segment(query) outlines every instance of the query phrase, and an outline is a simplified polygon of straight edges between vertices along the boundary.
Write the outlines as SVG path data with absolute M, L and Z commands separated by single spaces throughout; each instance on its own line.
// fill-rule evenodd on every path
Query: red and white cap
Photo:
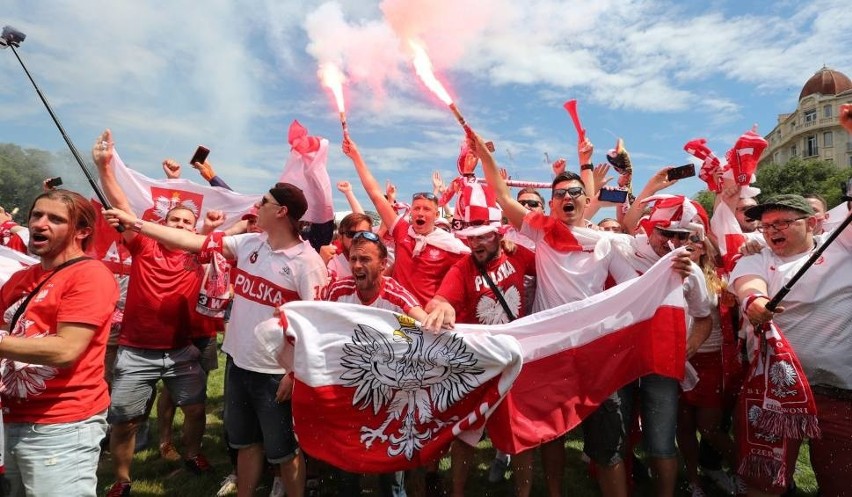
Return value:
M 703 235 L 708 224 L 706 212 L 700 204 L 681 195 L 660 194 L 646 198 L 642 202 L 655 202 L 648 219 L 642 220 L 642 225 L 648 235 L 656 227 L 669 231 L 699 233 Z
M 461 217 L 464 224 L 462 229 L 455 231 L 456 235 L 464 237 L 471 236 L 479 236 L 491 232 L 497 232 L 501 224 L 502 212 L 496 203 L 496 194 L 493 189 L 488 186 L 475 182 L 467 182 L 464 187 L 459 199 Z

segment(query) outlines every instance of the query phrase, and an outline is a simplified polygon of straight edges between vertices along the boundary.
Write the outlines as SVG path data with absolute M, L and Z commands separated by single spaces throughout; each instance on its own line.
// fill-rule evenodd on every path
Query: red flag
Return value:
M 739 252 L 740 247 L 746 242 L 747 238 L 740 226 L 733 211 L 725 202 L 719 202 L 715 208 L 713 215 L 711 226 L 711 231 L 716 238 L 725 271 L 729 273 L 733 268 L 737 261 L 741 256 Z
M 487 429 L 494 446 L 504 452 L 515 454 L 559 437 L 576 426 L 617 389 L 642 376 L 653 373 L 680 379 L 684 374 L 686 336 L 682 280 L 670 270 L 670 256 L 662 259 L 641 277 L 584 300 L 541 312 L 513 322 L 511 332 L 520 342 L 524 352 L 524 367 L 508 395 L 488 422 Z
M 484 421 L 507 391 L 521 367 L 521 353 L 517 341 L 507 335 L 492 335 L 482 326 L 469 326 L 452 333 L 434 334 L 422 331 L 411 318 L 373 307 L 336 303 L 299 301 L 285 304 L 288 343 L 292 343 L 292 366 L 296 381 L 292 398 L 294 429 L 305 452 L 350 472 L 386 472 L 419 467 L 440 457 L 457 435 L 472 445 L 478 442 Z

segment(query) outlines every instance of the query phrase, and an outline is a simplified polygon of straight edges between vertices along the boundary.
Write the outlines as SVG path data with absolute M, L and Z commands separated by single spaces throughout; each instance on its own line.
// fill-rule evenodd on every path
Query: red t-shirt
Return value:
M 118 343 L 123 346 L 160 350 L 180 348 L 189 345 L 192 315 L 195 308 L 197 293 L 203 273 L 202 267 L 194 256 L 184 251 L 172 251 L 150 238 L 140 235 L 127 244 L 133 259 L 122 325 Z
M 34 340 L 56 334 L 57 323 L 81 323 L 98 327 L 91 341 L 74 365 L 63 368 L 19 362 L 4 358 L 0 362 L 0 391 L 2 395 L 5 422 L 45 423 L 63 423 L 83 420 L 108 409 L 110 400 L 104 376 L 104 355 L 113 310 L 118 299 L 118 289 L 112 273 L 99 261 L 87 260 L 66 267 L 52 277 L 30 301 L 10 335 Z M 9 324 L 23 298 L 51 272 L 37 265 L 14 274 L 0 290 L 0 307 L 3 311 L 3 322 Z
M 8 221 L 1 224 L 0 227 L 0 243 L 12 249 L 22 253 L 27 254 L 28 252 L 26 243 L 23 240 L 18 234 L 12 232 L 12 228 L 19 226 L 12 221 Z
M 453 253 L 434 246 L 426 245 L 418 256 L 414 257 L 415 240 L 408 234 L 409 222 L 399 218 L 393 229 L 393 235 L 395 242 L 395 259 L 393 273 L 393 277 L 418 299 L 421 306 L 425 306 L 435 294 L 441 282 L 450 268 L 466 254 Z
M 510 322 L 502 305 L 495 295 L 475 264 L 473 256 L 468 256 L 451 267 L 436 294 L 448 300 L 456 311 L 456 322 L 468 324 L 500 324 Z M 522 317 L 525 306 L 526 293 L 524 287 L 524 275 L 535 275 L 535 257 L 533 252 L 521 246 L 517 245 L 514 253 L 510 256 L 504 252 L 488 264 L 486 270 L 494 283 L 502 293 L 505 301 L 515 318 Z

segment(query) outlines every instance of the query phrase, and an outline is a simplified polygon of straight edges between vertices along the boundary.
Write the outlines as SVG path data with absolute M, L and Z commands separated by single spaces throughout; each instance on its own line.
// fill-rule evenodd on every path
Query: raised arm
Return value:
M 92 153 L 93 159 L 97 167 L 104 193 L 111 204 L 115 208 L 125 212 L 132 213 L 131 207 L 123 190 L 118 183 L 115 177 L 111 163 L 114 153 L 114 144 L 111 132 L 108 128 L 96 140 L 92 149 Z M 124 239 L 128 241 L 136 237 L 136 233 L 126 229 L 123 233 Z
M 472 139 L 469 137 L 469 144 L 471 148 L 478 156 L 482 164 L 487 184 L 495 190 L 497 203 L 501 206 L 503 213 L 512 225 L 516 228 L 520 228 L 524 218 L 528 212 L 525 207 L 515 200 L 492 155 L 485 143 L 479 135 L 474 134 Z
M 355 196 L 352 190 L 352 187 L 349 181 L 342 180 L 337 182 L 337 188 L 346 198 L 353 213 L 364 213 L 364 210 L 357 198 Z
M 197 253 L 202 249 L 206 236 L 198 234 L 185 230 L 173 228 L 152 222 L 142 221 L 133 214 L 119 209 L 114 208 L 104 212 L 104 217 L 114 227 L 121 223 L 125 228 L 125 232 L 132 231 L 147 236 L 172 248 Z M 232 259 L 234 255 L 225 244 L 222 253 L 227 259 Z
M 373 203 L 383 223 L 390 228 L 396 221 L 396 214 L 391 204 L 384 196 L 379 183 L 372 174 L 363 160 L 357 146 L 348 134 L 346 134 L 342 143 L 343 153 L 352 160 L 364 188 L 369 197 Z
M 636 233 L 644 208 L 643 200 L 670 186 L 674 185 L 679 180 L 668 180 L 667 173 L 670 167 L 665 167 L 653 175 L 637 197 L 624 217 L 622 223 L 627 233 L 632 235 Z

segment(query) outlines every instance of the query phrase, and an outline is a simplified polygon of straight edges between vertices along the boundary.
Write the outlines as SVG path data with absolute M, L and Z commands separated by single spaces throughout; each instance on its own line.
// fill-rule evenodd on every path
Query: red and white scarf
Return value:
M 810 387 L 796 354 L 777 326 L 770 322 L 765 325 L 759 333 L 765 337 L 765 341 L 759 348 L 751 362 L 738 407 L 739 459 L 739 475 L 752 477 L 771 476 L 774 485 L 784 487 L 788 486 L 786 457 L 788 439 L 816 438 L 820 436 L 816 407 Z

